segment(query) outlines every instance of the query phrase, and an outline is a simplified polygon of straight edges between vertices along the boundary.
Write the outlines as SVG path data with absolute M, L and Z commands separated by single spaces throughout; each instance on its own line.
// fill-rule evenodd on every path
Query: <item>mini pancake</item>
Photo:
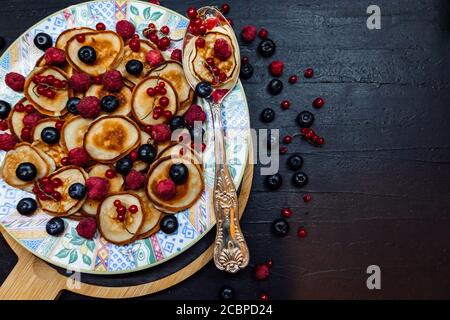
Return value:
M 131 111 L 131 101 L 132 93 L 129 88 L 125 86 L 118 92 L 111 92 L 104 90 L 102 85 L 92 85 L 88 90 L 85 95 L 88 96 L 95 96 L 101 100 L 104 96 L 111 95 L 116 97 L 119 101 L 119 106 L 117 110 L 108 114 L 113 115 L 122 115 L 126 116 L 130 115 Z
M 22 140 L 21 137 L 21 132 L 24 127 L 23 121 L 24 117 L 28 114 L 25 112 L 20 112 L 16 111 L 14 107 L 13 107 L 10 112 L 7 119 L 8 123 L 8 126 L 11 132 L 18 140 Z M 25 98 L 23 98 L 16 103 L 20 103 L 24 105 L 25 106 L 31 103 Z
M 141 200 L 143 206 L 144 216 L 144 220 L 140 230 L 140 234 L 138 238 L 142 239 L 146 238 L 159 231 L 159 223 L 162 217 L 162 212 L 158 210 L 154 207 L 152 203 L 143 190 L 135 191 L 135 192 Z
M 68 151 L 75 148 L 82 147 L 83 145 L 84 136 L 89 126 L 92 122 L 92 120 L 86 119 L 79 116 L 75 116 L 65 121 L 65 122 L 61 130 L 61 137 L 60 142 L 66 149 Z
M 53 75 L 56 79 L 68 81 L 68 77 L 65 72 L 60 69 L 55 67 L 48 66 L 46 67 L 38 68 L 33 71 L 28 77 L 25 83 L 24 94 L 28 101 L 30 101 L 40 113 L 50 116 L 59 116 L 63 115 L 67 113 L 66 104 L 68 100 L 71 95 L 71 91 L 69 88 L 60 90 L 56 90 L 56 95 L 54 99 L 50 99 L 46 97 L 38 95 L 35 89 L 36 85 L 32 81 L 34 75 Z
M 145 55 L 147 52 L 153 49 L 158 49 L 152 42 L 143 39 L 139 39 L 140 43 L 140 50 L 136 52 L 131 49 L 128 44 L 124 47 L 124 52 L 123 57 L 116 69 L 121 72 L 124 77 L 129 83 L 131 85 L 135 85 L 138 83 L 149 74 L 151 68 L 149 64 L 146 62 Z M 126 63 L 131 60 L 137 60 L 143 63 L 143 70 L 141 74 L 137 76 L 130 74 L 126 71 Z
M 39 120 L 37 124 L 33 129 L 32 136 L 34 141 L 32 145 L 45 153 L 52 158 L 57 166 L 61 166 L 61 159 L 67 156 L 66 150 L 61 144 L 61 137 L 60 142 L 52 145 L 47 144 L 41 140 L 41 131 L 47 127 L 55 127 L 56 122 L 60 119 L 56 118 L 48 118 Z
M 175 89 L 177 93 L 179 105 L 177 114 L 181 115 L 185 113 L 187 109 L 191 106 L 194 96 L 194 92 L 188 82 L 185 76 L 182 64 L 178 61 L 170 60 L 162 65 L 155 68 L 150 71 L 150 76 L 161 77 L 168 80 L 172 85 Z
M 165 82 L 165 87 L 167 91 L 166 97 L 169 99 L 169 105 L 163 110 L 170 110 L 174 116 L 177 112 L 178 106 L 178 101 L 177 94 L 174 87 L 170 83 L 169 81 L 161 77 L 149 76 L 143 80 L 134 88 L 132 98 L 132 111 L 135 119 L 142 125 L 154 125 L 164 123 L 166 120 L 163 116 L 158 119 L 153 119 L 153 109 L 158 106 L 159 96 L 150 97 L 146 92 L 148 88 L 157 86 L 156 85 L 161 81 Z
M 122 116 L 103 116 L 91 123 L 84 138 L 83 146 L 91 158 L 101 163 L 112 163 L 127 154 L 134 149 L 140 144 L 140 128 L 129 118 Z
M 67 43 L 71 38 L 72 38 L 79 34 L 96 31 L 95 30 L 87 27 L 79 27 L 81 28 L 76 28 L 68 29 L 62 32 L 58 37 L 55 43 L 55 47 L 65 51 Z
M 177 143 L 167 147 L 158 154 L 158 158 L 171 157 L 175 158 L 177 157 L 181 157 L 195 163 L 196 164 L 201 165 L 202 163 L 202 156 L 200 155 L 193 149 L 188 146 L 184 145 L 180 143 Z
M 92 76 L 99 76 L 107 71 L 115 68 L 122 59 L 124 44 L 122 38 L 116 33 L 112 31 L 95 31 L 91 32 L 83 33 L 85 37 L 85 41 L 81 43 L 76 40 L 76 35 L 67 41 L 66 50 L 66 56 L 69 63 L 74 69 Z M 96 61 L 92 64 L 87 64 L 82 62 L 78 57 L 78 51 L 84 46 L 90 46 L 94 48 L 96 52 Z
M 143 207 L 144 207 L 139 197 L 134 192 L 121 192 L 109 195 L 102 201 L 97 210 L 97 221 L 99 230 L 102 236 L 109 242 L 119 245 L 123 245 L 131 243 L 139 236 L 141 227 L 144 220 Z M 113 202 L 116 200 L 120 200 L 123 205 L 128 209 L 131 205 L 135 205 L 138 207 L 138 211 L 132 215 L 128 210 L 124 222 L 120 222 L 117 218 L 117 212 Z
M 101 201 L 97 200 L 89 199 L 88 197 L 81 208 L 81 212 L 85 215 L 90 216 L 95 216 L 97 212 L 98 207 Z M 105 172 L 109 169 L 113 169 L 109 165 L 97 164 L 89 169 L 88 173 L 89 177 L 98 177 L 105 178 Z M 108 179 L 109 183 L 109 187 L 108 194 L 118 192 L 122 190 L 123 185 L 124 181 L 123 177 L 119 174 L 113 179 Z
M 68 190 L 71 185 L 77 183 L 85 185 L 88 177 L 87 173 L 82 168 L 75 166 L 65 166 L 56 171 L 48 177 L 51 179 L 58 178 L 63 182 L 62 186 L 55 188 L 56 191 L 61 193 L 61 201 L 49 200 L 41 200 L 36 198 L 40 208 L 51 215 L 62 216 L 68 216 L 77 212 L 81 207 L 86 199 L 86 195 L 83 199 L 74 199 L 69 196 Z
M 198 166 L 197 166 L 188 160 L 180 157 L 176 158 L 172 158 L 169 156 L 157 160 L 151 167 L 148 174 L 146 184 L 146 191 L 147 195 L 157 208 L 166 213 L 175 213 L 186 209 L 192 206 L 200 197 L 204 189 L 204 182 L 202 173 Z M 182 163 L 188 168 L 188 179 L 183 185 L 176 185 L 176 196 L 170 200 L 164 200 L 158 197 L 155 191 L 157 183 L 161 180 L 169 178 L 169 172 L 171 165 Z
M 43 158 L 38 150 L 30 144 L 24 142 L 16 145 L 14 149 L 7 152 L 2 164 L 0 172 L 1 176 L 10 186 L 26 190 L 34 184 L 34 181 L 48 175 L 55 166 L 50 163 L 51 159 Z M 29 162 L 35 165 L 37 172 L 36 178 L 32 181 L 23 181 L 16 177 L 16 169 L 20 164 L 25 162 Z

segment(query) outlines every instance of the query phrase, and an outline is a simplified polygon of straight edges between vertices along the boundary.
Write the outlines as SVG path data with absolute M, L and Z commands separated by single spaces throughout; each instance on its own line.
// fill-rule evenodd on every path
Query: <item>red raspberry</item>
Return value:
M 119 91 L 123 88 L 124 84 L 122 76 L 120 72 L 121 71 L 113 70 L 107 72 L 103 75 L 102 82 L 104 88 L 109 91 Z
M 255 271 L 255 278 L 258 280 L 264 280 L 269 277 L 270 272 L 269 271 L 269 267 L 266 265 L 268 264 L 260 264 L 256 266 Z
M 5 77 L 5 82 L 11 89 L 15 91 L 20 92 L 24 90 L 25 78 L 21 74 L 14 72 L 9 72 L 11 73 L 7 73 Z
M 16 145 L 17 141 L 12 135 L 7 133 L 2 133 L 4 134 L 0 134 L 0 150 L 8 151 L 14 149 L 15 145 Z
M 96 233 L 97 229 L 97 223 L 95 218 L 89 217 L 90 218 L 85 218 L 79 222 L 76 228 L 78 235 L 82 237 L 90 240 L 93 239 Z
M 282 75 L 284 67 L 284 63 L 281 61 L 274 61 L 269 65 L 269 69 L 272 75 L 276 77 L 280 77 Z
M 141 188 L 144 184 L 145 179 L 145 175 L 142 173 L 135 170 L 131 170 L 128 174 L 125 179 L 125 183 L 128 189 L 135 190 Z
M 97 97 L 93 96 L 87 96 L 82 99 L 78 105 L 77 108 L 80 114 L 83 118 L 90 118 L 92 119 L 97 117 L 101 112 L 101 105 L 100 101 Z
M 134 34 L 136 30 L 134 25 L 130 22 L 126 20 L 120 20 L 116 25 L 116 32 L 125 39 L 131 39 Z
M 89 177 L 86 182 L 86 185 L 88 198 L 95 200 L 102 200 L 107 194 L 109 190 L 109 180 L 104 178 L 98 177 Z
M 195 121 L 205 122 L 206 118 L 206 114 L 200 106 L 198 105 L 192 104 L 185 114 L 184 117 L 185 122 L 190 126 L 193 126 Z
M 246 25 L 248 26 L 244 26 L 241 31 L 241 35 L 244 42 L 249 43 L 255 40 L 257 33 L 257 29 L 255 26 L 251 25 Z
M 161 180 L 157 183 L 155 192 L 161 199 L 165 200 L 169 200 L 175 197 L 176 193 L 176 187 L 174 182 L 170 179 L 163 179 L 165 180 Z
M 23 119 L 23 123 L 25 126 L 34 127 L 41 118 L 42 120 L 43 116 L 41 114 L 34 112 L 36 113 L 27 114 Z
M 151 135 L 152 139 L 156 141 L 157 142 L 164 142 L 170 140 L 171 136 L 171 132 L 170 127 L 166 124 L 160 124 L 152 126 Z
M 69 83 L 71 87 L 74 91 L 79 93 L 83 93 L 87 91 L 91 85 L 91 78 L 87 74 L 81 73 L 74 73 L 71 77 L 69 81 Z
M 46 62 L 47 66 L 48 65 L 56 66 L 64 64 L 66 61 L 65 52 L 62 50 L 57 48 L 51 47 L 45 51 L 44 58 Z
M 222 61 L 226 61 L 232 54 L 232 52 L 230 44 L 224 39 L 219 38 L 215 41 L 214 48 L 214 53 L 216 57 Z
M 68 154 L 68 160 L 70 164 L 79 166 L 84 167 L 88 167 L 91 163 L 91 159 L 89 155 L 87 153 L 84 148 L 80 147 L 72 149 L 71 149 Z
M 174 60 L 181 62 L 182 60 L 182 51 L 179 49 L 175 49 L 171 54 L 171 59 Z
M 160 65 L 164 62 L 164 58 L 159 50 L 155 49 L 149 51 L 145 54 L 145 58 L 148 63 L 153 67 L 159 66 Z

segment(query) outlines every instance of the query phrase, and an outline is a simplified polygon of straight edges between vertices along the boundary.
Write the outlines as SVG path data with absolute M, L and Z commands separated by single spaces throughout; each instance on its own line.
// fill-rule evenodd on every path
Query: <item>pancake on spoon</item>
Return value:
M 108 114 L 113 115 L 122 115 L 126 116 L 130 115 L 131 111 L 131 100 L 132 94 L 131 89 L 125 86 L 118 92 L 111 92 L 103 89 L 103 85 L 92 85 L 88 90 L 85 95 L 88 96 L 95 96 L 101 100 L 103 97 L 111 95 L 117 98 L 119 102 L 119 107 L 113 112 Z

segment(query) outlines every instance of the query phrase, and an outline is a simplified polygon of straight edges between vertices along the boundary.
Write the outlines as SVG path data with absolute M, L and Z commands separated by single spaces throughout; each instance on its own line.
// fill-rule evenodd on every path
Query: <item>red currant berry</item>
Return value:
M 140 38 L 139 34 L 135 33 L 132 37 L 132 39 L 139 39 Z
M 77 35 L 76 36 L 76 40 L 81 43 L 85 42 L 85 35 L 83 34 L 79 34 Z
M 220 9 L 220 11 L 224 14 L 228 14 L 230 10 L 230 8 L 229 4 L 225 3 L 224 5 L 223 3 Z
M 4 120 L 0 120 L 0 130 L 4 131 L 8 129 L 8 123 L 7 121 L 3 119 Z
M 281 146 L 279 149 L 279 153 L 282 154 L 286 154 L 288 152 L 288 148 L 284 146 Z
M 193 7 L 189 7 L 186 12 L 188 18 L 192 20 L 196 18 L 198 13 L 197 14 L 197 9 Z
M 51 181 L 52 186 L 55 188 L 57 188 L 63 185 L 63 181 L 59 178 L 53 178 Z
M 131 41 L 130 39 L 129 45 L 130 49 L 135 52 L 138 52 L 140 49 L 140 43 L 139 39 L 132 39 Z
M 285 110 L 289 109 L 290 105 L 290 102 L 287 100 L 283 100 L 285 101 L 282 101 L 281 105 L 280 105 L 283 110 Z
M 105 24 L 101 22 L 100 22 L 96 24 L 96 30 L 101 31 L 105 30 L 106 28 Z
M 149 29 L 155 29 L 156 27 L 157 26 L 153 23 L 149 23 L 148 26 Z
M 264 28 L 261 28 L 258 33 L 258 36 L 262 39 L 266 39 L 268 36 L 268 30 Z
M 273 265 L 273 263 L 272 259 L 269 259 L 266 263 L 266 264 L 270 269 Z
M 207 29 L 206 25 L 201 25 L 203 26 L 199 26 L 198 29 L 199 34 L 203 36 L 206 34 L 207 30 Z
M 243 56 L 245 57 L 242 57 L 242 64 L 248 64 L 249 62 L 249 58 L 247 56 Z
M 317 145 L 320 146 L 324 145 L 325 143 L 325 139 L 323 137 L 319 137 L 316 142 Z
M 62 197 L 60 192 L 55 191 L 51 193 L 51 197 L 56 201 L 60 201 Z
M 121 202 L 119 199 L 116 199 L 113 203 L 115 207 L 117 207 L 121 206 L 122 203 Z
M 283 142 L 286 144 L 290 144 L 291 143 L 293 138 L 291 137 L 293 136 L 288 135 L 283 138 Z
M 319 97 L 315 99 L 312 104 L 314 108 L 320 108 L 324 106 L 325 102 L 323 98 Z
M 156 90 L 153 88 L 148 88 L 146 91 L 147 95 L 151 97 L 155 96 L 156 94 Z
M 60 131 L 61 131 L 62 128 L 64 124 L 64 121 L 59 120 L 59 122 L 58 120 L 55 124 L 55 128 Z
M 125 220 L 125 214 L 119 214 L 118 213 L 117 218 L 120 222 L 124 222 Z
M 161 97 L 159 100 L 159 102 L 160 106 L 164 108 L 168 106 L 170 101 L 169 100 L 168 98 L 164 96 L 165 97 Z
M 138 159 L 139 155 L 137 151 L 135 150 L 133 150 L 130 154 L 130 156 L 131 160 L 136 161 Z
M 168 35 L 170 32 L 170 28 L 167 26 L 163 26 L 162 28 L 161 26 L 160 32 L 165 35 Z
M 293 212 L 290 208 L 283 208 L 281 211 L 281 215 L 286 218 L 290 218 L 292 216 Z
M 100 76 L 95 76 L 94 78 L 93 76 L 93 80 L 92 78 L 94 84 L 101 85 L 102 83 L 102 77 Z
M 138 207 L 135 205 L 131 205 L 128 209 L 129 212 L 133 214 L 137 213 L 138 211 Z
M 165 110 L 163 113 L 164 117 L 167 119 L 171 119 L 173 115 L 171 111 L 169 110 Z
M 147 133 L 151 133 L 152 129 L 152 126 L 151 125 L 147 125 L 144 127 L 144 131 Z
M 267 293 L 262 293 L 259 295 L 259 299 L 263 301 L 265 301 L 269 300 L 269 297 Z
M 298 81 L 298 77 L 295 75 L 291 75 L 288 80 L 288 81 L 290 84 L 294 84 Z
M 28 104 L 27 106 L 26 104 L 24 111 L 25 109 L 25 112 L 29 114 L 34 112 L 35 110 L 34 106 L 30 104 Z
M 159 38 L 157 34 L 150 34 L 149 39 L 152 42 L 156 44 L 159 42 Z
M 107 179 L 112 179 L 116 177 L 117 175 L 115 171 L 111 169 L 108 169 L 107 171 L 106 169 L 105 176 Z
M 195 42 L 196 47 L 200 48 L 204 48 L 205 44 L 206 43 L 204 38 L 197 38 Z
M 312 78 L 314 76 L 314 72 L 312 68 L 307 68 L 304 73 L 304 77 L 307 78 Z
M 69 158 L 67 157 L 63 157 L 61 160 L 61 164 L 62 166 L 66 166 L 70 164 Z
M 117 207 L 116 210 L 119 215 L 125 215 L 127 210 L 126 207 L 121 204 L 119 204 L 121 205 Z
M 311 201 L 312 200 L 312 196 L 308 194 L 307 194 L 303 196 L 303 201 L 306 203 Z
M 168 48 L 170 45 L 170 39 L 167 37 L 162 37 L 158 42 L 158 47 L 160 50 L 164 50 Z
M 306 229 L 304 227 L 300 227 L 297 232 L 297 236 L 301 238 L 305 238 L 307 235 Z

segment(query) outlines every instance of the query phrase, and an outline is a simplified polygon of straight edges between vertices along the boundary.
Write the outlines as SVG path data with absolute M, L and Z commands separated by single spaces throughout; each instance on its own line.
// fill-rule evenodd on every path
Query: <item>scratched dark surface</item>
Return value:
M 272 258 L 274 262 L 269 279 L 263 282 L 254 281 L 251 268 L 236 275 L 228 275 L 217 271 L 211 263 L 184 283 L 146 298 L 153 299 L 215 299 L 219 288 L 225 284 L 233 286 L 239 299 L 252 299 L 265 290 L 272 299 L 353 298 L 375 299 L 422 298 L 450 298 L 450 90 L 449 74 L 450 6 L 447 1 L 375 1 L 381 7 L 382 19 L 381 30 L 367 30 L 366 25 L 368 2 L 323 0 L 311 1 L 285 1 L 282 5 L 270 0 L 248 1 L 230 0 L 231 10 L 229 16 L 234 20 L 236 31 L 248 23 L 268 28 L 272 39 L 278 44 L 278 51 L 273 58 L 282 60 L 286 63 L 284 83 L 290 73 L 300 74 L 307 66 L 315 68 L 316 76 L 309 80 L 302 79 L 294 86 L 286 85 L 283 93 L 274 99 L 264 90 L 270 78 L 267 69 L 270 59 L 258 58 L 255 52 L 256 44 L 241 46 L 242 55 L 248 55 L 255 67 L 255 76 L 244 83 L 250 108 L 252 125 L 257 128 L 280 128 L 283 135 L 298 132 L 293 119 L 300 110 L 311 110 L 317 116 L 314 129 L 326 138 L 326 147 L 317 149 L 297 139 L 289 146 L 289 153 L 300 152 L 305 158 L 304 169 L 311 181 L 302 191 L 289 184 L 291 173 L 286 167 L 283 155 L 280 171 L 286 182 L 276 193 L 265 190 L 257 165 L 250 198 L 242 223 L 251 252 L 251 265 Z M 62 0 L 57 1 L 1 0 L 0 5 L 0 33 L 9 44 L 30 26 L 55 11 L 77 2 Z M 296 212 L 290 220 L 291 233 L 283 239 L 272 237 L 269 225 L 283 206 L 290 206 Z M 153 272 L 145 272 L 119 278 L 88 277 L 89 282 L 101 284 L 145 283 L 165 267 Z M 382 290 L 371 291 L 366 288 L 366 267 L 373 264 L 379 265 L 382 272 Z M 15 258 L 2 239 L 0 243 L 0 276 L 2 280 L 13 266 Z M 181 13 L 190 5 L 222 4 L 216 2 L 163 0 L 162 4 Z M 269 127 L 259 121 L 259 112 L 266 107 L 273 107 L 277 113 L 276 119 Z M 312 110 L 311 101 L 318 96 L 323 96 L 327 104 L 320 110 Z M 281 111 L 277 105 L 287 97 L 293 104 L 289 111 Z M 304 225 L 309 235 L 304 239 L 297 238 L 296 229 Z M 306 191 L 315 197 L 311 204 L 304 204 L 301 197 Z M 81 297 L 64 291 L 60 299 L 75 299 Z M 173 262 L 182 264 L 190 258 Z

